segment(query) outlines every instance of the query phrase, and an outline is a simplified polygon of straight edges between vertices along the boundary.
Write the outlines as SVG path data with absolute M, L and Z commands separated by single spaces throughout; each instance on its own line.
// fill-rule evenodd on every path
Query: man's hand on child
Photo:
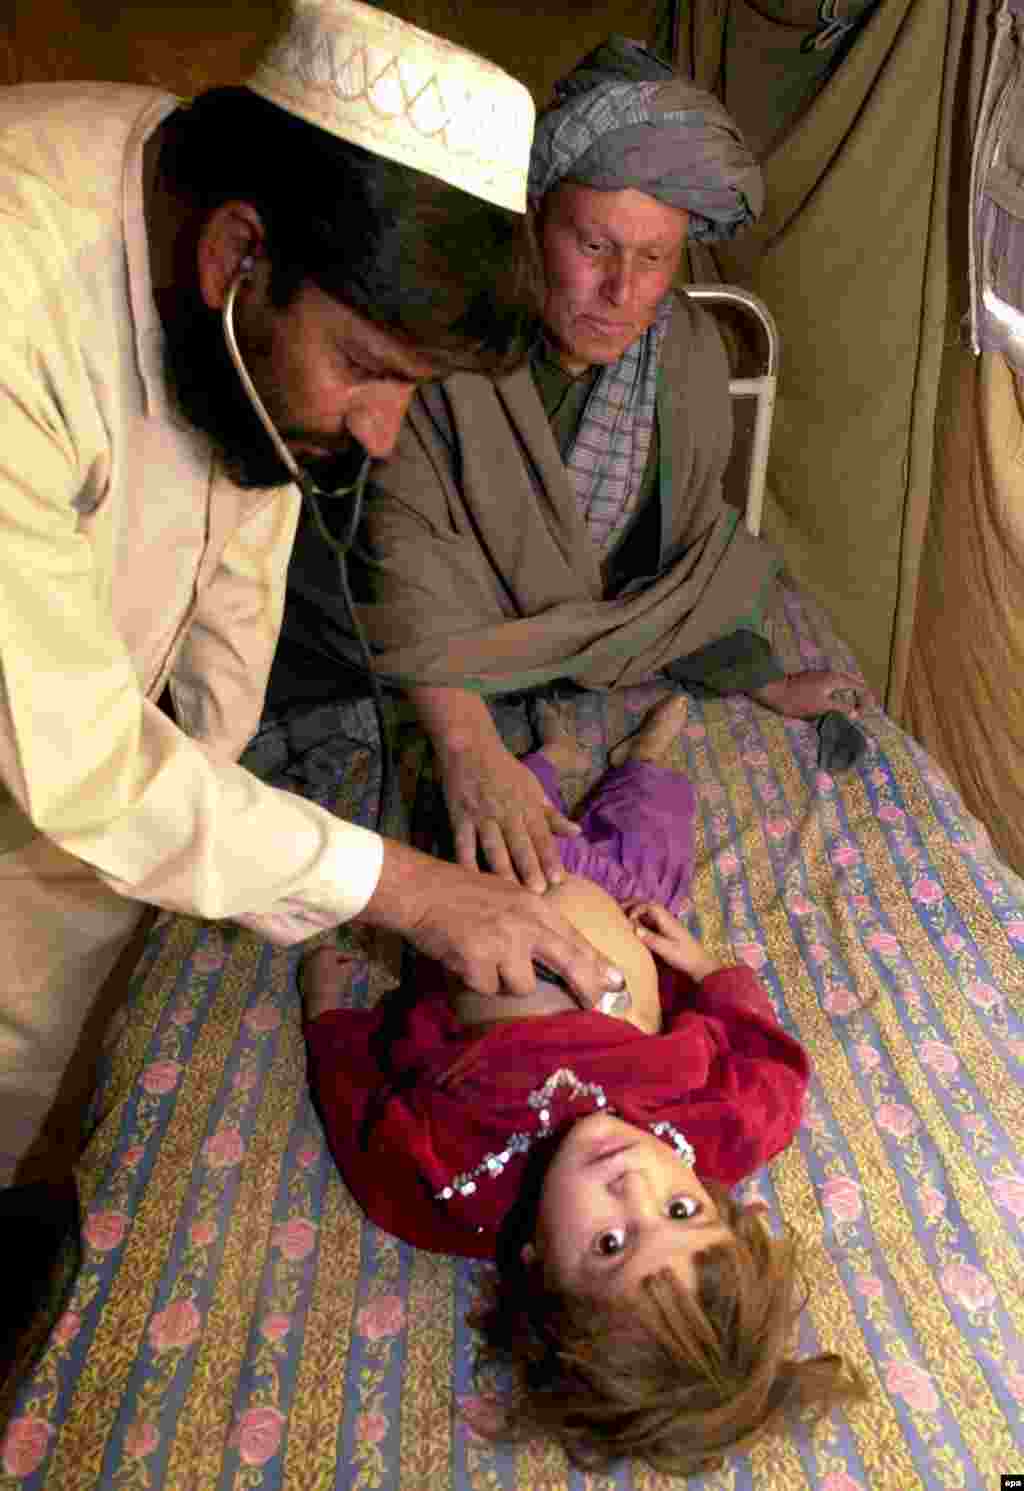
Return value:
M 648 901 L 626 902 L 623 907 L 633 926 L 636 934 L 653 953 L 670 966 L 684 972 L 699 981 L 720 966 L 705 950 L 679 921 L 663 905 Z
M 593 1007 L 608 988 L 622 988 L 625 976 L 570 924 L 548 897 L 539 896 L 514 882 L 427 856 L 408 845 L 386 838 L 380 879 L 366 907 L 354 921 L 398 931 L 421 952 L 446 966 L 466 987 L 480 994 L 533 995 L 538 987 L 534 963 L 542 963 L 564 979 L 574 999 L 584 1008 Z

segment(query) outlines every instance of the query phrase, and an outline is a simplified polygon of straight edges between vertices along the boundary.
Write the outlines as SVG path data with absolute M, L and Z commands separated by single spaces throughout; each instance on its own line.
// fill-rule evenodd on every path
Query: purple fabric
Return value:
M 609 768 L 589 792 L 576 816 L 583 832 L 578 836 L 563 836 L 558 839 L 564 869 L 597 882 L 619 902 L 635 897 L 659 902 L 677 914 L 689 893 L 694 863 L 695 792 L 689 780 L 681 773 L 645 762 L 627 761 L 623 766 Z M 559 811 L 566 812 L 555 769 L 541 751 L 522 758 Z

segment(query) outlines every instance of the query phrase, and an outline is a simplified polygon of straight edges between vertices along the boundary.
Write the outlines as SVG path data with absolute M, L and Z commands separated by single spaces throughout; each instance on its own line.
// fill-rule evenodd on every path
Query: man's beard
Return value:
M 220 314 L 208 307 L 196 296 L 169 317 L 165 348 L 165 370 L 175 402 L 188 421 L 212 439 L 233 482 L 246 489 L 263 489 L 283 485 L 294 478 L 285 466 L 250 401 L 228 351 Z M 329 491 L 353 479 L 365 453 L 354 439 L 341 451 L 315 463 L 303 463 L 303 467 L 322 490 Z M 258 389 L 271 418 L 275 418 L 274 400 Z M 252 370 L 243 337 L 237 338 L 251 378 Z

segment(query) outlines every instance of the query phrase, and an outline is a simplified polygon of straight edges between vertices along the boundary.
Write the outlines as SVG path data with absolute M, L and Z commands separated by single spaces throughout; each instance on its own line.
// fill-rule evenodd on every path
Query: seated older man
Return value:
M 527 365 L 495 381 L 460 372 L 417 393 L 394 457 L 374 474 L 355 583 L 378 671 L 407 691 L 436 747 L 459 861 L 472 866 L 480 853 L 493 869 L 539 890 L 561 877 L 555 835 L 574 831 L 500 739 L 485 698 L 567 679 L 588 688 L 610 689 L 666 674 L 687 686 L 744 692 L 782 714 L 811 718 L 832 712 L 858 680 L 833 671 L 785 674 L 763 632 L 762 609 L 778 568 L 770 548 L 747 532 L 721 494 L 732 434 L 727 358 L 714 323 L 695 303 L 673 290 L 686 241 L 730 237 L 761 211 L 761 171 L 722 106 L 634 42 L 615 36 L 583 60 L 557 87 L 555 104 L 540 117 L 531 156 L 530 187 L 547 282 L 543 320 Z M 331 557 L 314 532 L 301 533 L 293 557 L 282 641 L 269 688 L 272 711 L 350 687 L 353 649 Z

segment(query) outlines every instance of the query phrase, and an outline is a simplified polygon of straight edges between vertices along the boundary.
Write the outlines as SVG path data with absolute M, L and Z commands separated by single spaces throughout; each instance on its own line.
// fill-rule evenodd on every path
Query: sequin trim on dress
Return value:
M 541 1087 L 531 1091 L 526 1098 L 528 1107 L 538 1115 L 539 1127 L 535 1133 L 516 1131 L 508 1138 L 500 1151 L 488 1153 L 472 1170 L 459 1173 L 433 1198 L 445 1203 L 457 1194 L 468 1198 L 476 1192 L 478 1179 L 483 1177 L 498 1178 L 513 1158 L 526 1154 L 535 1142 L 546 1137 L 551 1131 L 551 1105 L 554 1098 L 562 1092 L 571 1100 L 592 1099 L 595 1111 L 604 1111 L 616 1117 L 616 1110 L 608 1105 L 605 1092 L 599 1084 L 583 1082 L 570 1068 L 559 1068 L 548 1077 Z M 683 1134 L 665 1119 L 647 1125 L 655 1136 L 669 1140 L 684 1163 L 692 1167 L 695 1160 L 694 1150 Z

